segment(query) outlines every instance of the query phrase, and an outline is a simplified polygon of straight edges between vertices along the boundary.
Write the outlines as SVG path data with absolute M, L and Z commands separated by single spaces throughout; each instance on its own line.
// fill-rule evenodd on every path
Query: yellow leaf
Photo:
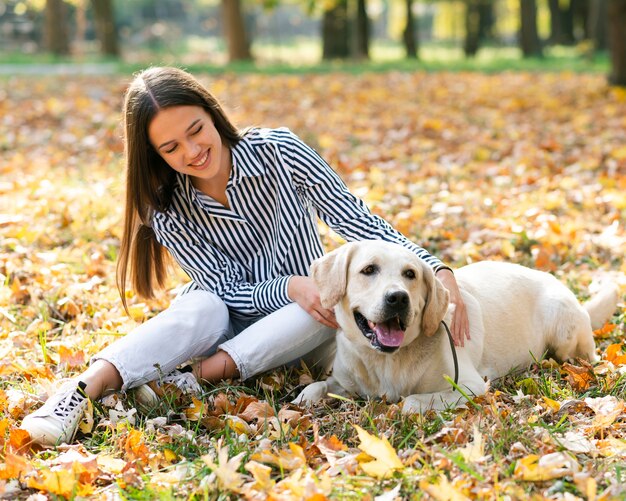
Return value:
M 361 442 L 359 448 L 375 460 L 361 463 L 360 466 L 366 474 L 378 478 L 384 478 L 390 476 L 396 470 L 402 470 L 404 466 L 398 457 L 395 450 L 388 441 L 386 437 L 380 439 L 370 434 L 365 430 L 354 424 Z
M 430 483 L 424 480 L 420 480 L 420 488 L 438 501 L 468 501 L 471 499 L 466 494 L 446 478 L 445 475 L 441 474 L 438 483 Z
M 580 471 L 580 466 L 574 457 L 564 452 L 557 452 L 541 456 L 531 454 L 517 461 L 514 471 L 514 477 L 521 480 L 528 481 L 544 481 L 571 475 Z
M 473 430 L 474 435 L 474 439 L 472 443 L 467 444 L 462 448 L 456 449 L 464 458 L 467 461 L 475 462 L 481 459 L 485 456 L 484 451 L 484 442 L 483 437 L 476 425 L 474 425 Z
M 139 304 L 130 305 L 128 309 L 130 315 L 133 320 L 137 321 L 141 321 L 145 318 L 147 313 L 147 309 L 146 305 L 142 303 L 137 303 Z
M 94 425 L 93 410 L 93 406 L 91 400 L 87 398 L 87 407 L 81 420 L 79 424 L 79 430 L 84 434 L 90 433 L 93 429 Z
M 237 416 L 227 416 L 226 423 L 233 431 L 239 435 L 243 434 L 249 436 L 253 434 L 253 430 L 249 424 L 244 421 L 244 420 Z
M 588 501 L 595 501 L 597 494 L 597 484 L 596 480 L 587 473 L 579 473 L 574 475 L 574 482 L 576 486 L 583 495 Z
M 545 407 L 553 412 L 557 412 L 560 410 L 561 404 L 558 402 L 545 396 L 542 396 L 543 402 Z
M 76 476 L 72 471 L 63 468 L 52 470 L 39 470 L 37 475 L 29 478 L 26 485 L 31 488 L 40 490 L 68 498 L 71 496 L 78 484 Z
M 250 461 L 245 465 L 245 469 L 253 475 L 255 481 L 251 488 L 255 490 L 259 490 L 266 492 L 270 490 L 275 485 L 275 481 L 271 479 L 271 475 L 272 471 L 271 467 L 267 466 L 255 461 Z
M 101 454 L 97 456 L 97 463 L 99 468 L 104 471 L 108 473 L 115 474 L 120 474 L 126 466 L 127 462 L 121 459 L 114 457 L 110 455 Z
M 298 445 L 290 441 L 289 446 L 289 451 L 283 449 L 276 454 L 269 450 L 262 450 L 251 455 L 251 459 L 258 462 L 273 464 L 277 466 L 282 470 L 295 470 L 303 467 L 307 464 L 306 457 L 302 448 Z
M 626 158 L 626 146 L 621 146 L 612 150 L 611 155 L 614 159 L 619 160 L 625 160 Z
M 170 463 L 172 463 L 178 460 L 178 456 L 175 452 L 168 448 L 165 448 L 163 452 L 164 454 L 165 459 Z
M 201 419 L 205 413 L 206 409 L 204 402 L 200 400 L 195 397 L 192 397 L 192 404 L 184 411 L 187 418 L 191 421 L 197 421 Z
M 239 492 L 241 487 L 244 483 L 245 477 L 237 471 L 246 452 L 245 451 L 237 455 L 230 459 L 228 457 L 228 447 L 222 447 L 220 442 L 217 446 L 218 460 L 217 464 L 209 454 L 201 457 L 204 462 L 212 471 L 216 476 L 218 484 L 221 488 L 235 492 Z
M 509 258 L 510 258 L 514 257 L 515 253 L 515 247 L 511 242 L 510 240 L 502 240 L 501 243 L 501 251 L 503 255 Z

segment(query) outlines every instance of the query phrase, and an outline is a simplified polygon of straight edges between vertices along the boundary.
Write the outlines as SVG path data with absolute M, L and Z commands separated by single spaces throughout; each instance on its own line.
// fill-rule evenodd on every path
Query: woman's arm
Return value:
M 290 131 L 285 130 L 284 135 L 283 157 L 288 159 L 293 169 L 294 180 L 306 193 L 311 202 L 317 210 L 318 216 L 330 227 L 348 241 L 371 239 L 379 239 L 397 243 L 411 250 L 435 270 L 439 270 L 437 276 L 450 293 L 450 302 L 456 306 L 451 329 L 455 343 L 463 346 L 465 338 L 469 339 L 469 322 L 465 305 L 461 297 L 454 275 L 440 260 L 393 228 L 388 222 L 372 213 L 363 201 L 351 193 L 343 181 L 319 155 Z
M 246 278 L 246 271 L 241 264 L 236 263 L 200 235 L 196 234 L 191 226 L 186 227 L 172 222 L 165 214 L 154 218 L 153 225 L 158 242 L 167 248 L 174 259 L 196 285 L 194 288 L 210 291 L 222 299 L 229 309 L 244 317 L 252 317 L 266 315 L 292 302 L 288 292 L 288 284 L 292 276 L 282 276 L 252 284 Z

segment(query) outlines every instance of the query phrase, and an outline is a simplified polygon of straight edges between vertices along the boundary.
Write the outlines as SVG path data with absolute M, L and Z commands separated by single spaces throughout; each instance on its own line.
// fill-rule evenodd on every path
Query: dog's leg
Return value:
M 403 400 L 402 410 L 403 414 L 414 414 L 423 413 L 431 409 L 440 411 L 459 406 L 465 403 L 465 397 L 460 393 L 454 389 L 439 392 L 410 395 Z M 475 396 L 484 394 L 488 390 L 488 385 L 477 372 L 471 379 L 463 380 L 459 382 L 459 386 L 464 392 L 470 396 Z
M 320 381 L 312 383 L 305 387 L 299 395 L 292 402 L 293 404 L 303 406 L 310 406 L 320 401 L 330 393 L 345 396 L 349 394 L 332 376 L 325 381 Z
M 326 381 L 319 381 L 307 385 L 291 403 L 301 406 L 309 406 L 318 402 L 324 398 L 328 393 Z
M 577 358 L 581 358 L 592 362 L 597 360 L 594 338 L 588 315 L 582 308 L 578 307 L 574 310 L 570 310 L 567 316 L 561 315 L 558 321 L 554 327 L 555 331 L 552 338 L 549 343 L 557 359 L 561 362 Z

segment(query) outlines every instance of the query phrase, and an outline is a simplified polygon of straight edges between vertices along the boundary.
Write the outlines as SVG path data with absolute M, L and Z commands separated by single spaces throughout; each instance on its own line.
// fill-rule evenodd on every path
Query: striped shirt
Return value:
M 341 179 L 317 153 L 286 128 L 272 129 L 256 128 L 250 130 L 232 150 L 232 168 L 226 190 L 230 209 L 193 187 L 189 176 L 179 173 L 171 204 L 166 211 L 154 213 L 152 225 L 159 243 L 167 248 L 192 281 L 187 290 L 201 289 L 213 292 L 223 300 L 233 315 L 245 318 L 264 316 L 292 302 L 287 293 L 288 280 L 295 275 L 308 276 L 310 263 L 324 253 L 317 227 L 317 217 L 347 241 L 379 239 L 398 243 L 414 252 L 435 269 L 443 265 L 441 261 L 410 241 L 381 218 L 371 213 L 363 201 L 351 194 Z

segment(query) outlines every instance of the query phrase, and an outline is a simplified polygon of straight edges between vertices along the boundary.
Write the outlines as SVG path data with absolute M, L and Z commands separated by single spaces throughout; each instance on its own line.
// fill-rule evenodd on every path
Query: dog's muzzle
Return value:
M 372 347 L 385 353 L 391 353 L 397 350 L 401 345 L 404 339 L 404 333 L 406 329 L 406 323 L 398 314 L 384 321 L 378 322 L 374 322 L 367 319 L 359 312 L 356 309 L 353 314 L 356 323 L 364 336 L 369 340 Z

